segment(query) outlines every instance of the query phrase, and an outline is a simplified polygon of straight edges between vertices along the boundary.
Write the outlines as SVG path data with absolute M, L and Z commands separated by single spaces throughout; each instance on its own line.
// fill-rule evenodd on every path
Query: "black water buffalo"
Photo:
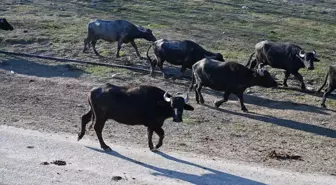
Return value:
M 166 119 L 172 117 L 174 122 L 182 122 L 182 118 L 183 110 L 194 110 L 194 108 L 186 103 L 188 100 L 188 96 L 184 97 L 180 95 L 172 96 L 163 90 L 159 88 L 151 86 L 137 86 L 133 87 L 125 86 L 118 86 L 110 84 L 106 84 L 101 87 L 93 88 L 89 94 L 88 99 L 90 107 L 90 110 L 82 116 L 81 129 L 78 135 L 78 141 L 84 136 L 86 128 L 86 124 L 91 120 L 102 148 L 106 151 L 111 151 L 111 148 L 103 142 L 102 131 L 106 121 L 109 119 L 113 119 L 117 122 L 128 125 L 143 125 L 147 127 L 148 135 L 148 143 L 150 150 L 154 151 L 161 146 L 164 136 L 164 131 L 161 127 Z M 154 131 L 159 137 L 159 143 L 153 148 L 152 137 Z
M 117 47 L 117 52 L 116 57 L 119 57 L 119 52 L 123 43 L 131 43 L 136 52 L 137 56 L 141 58 L 141 56 L 136 45 L 134 40 L 139 38 L 147 40 L 152 42 L 156 41 L 156 37 L 155 37 L 150 29 L 142 28 L 144 27 L 138 26 L 138 27 L 132 23 L 126 20 L 96 20 L 88 23 L 88 34 L 86 39 L 84 39 L 84 47 L 83 52 L 86 52 L 87 48 L 92 44 L 93 50 L 96 55 L 100 55 L 95 48 L 97 40 L 102 39 L 106 41 L 113 42 L 117 41 L 118 43 Z
M 195 92 L 197 104 L 198 103 L 204 104 L 204 100 L 202 95 L 201 90 L 203 86 L 208 87 L 214 90 L 221 91 L 225 91 L 222 99 L 214 103 L 217 108 L 223 103 L 227 101 L 231 93 L 235 94 L 239 98 L 241 106 L 241 110 L 247 113 L 247 109 L 244 104 L 243 97 L 243 92 L 249 87 L 256 86 L 260 86 L 268 88 L 273 87 L 277 87 L 277 83 L 271 76 L 269 72 L 263 69 L 258 69 L 254 70 L 250 69 L 245 66 L 235 62 L 221 62 L 211 59 L 205 58 L 198 62 L 193 65 L 192 68 L 193 75 L 190 90 L 191 91 L 196 80 L 196 87 Z
M 283 69 L 285 70 L 285 76 L 283 84 L 287 88 L 287 80 L 290 74 L 293 74 L 301 83 L 301 89 L 306 89 L 305 83 L 304 83 L 302 75 L 298 73 L 299 69 L 306 67 L 309 71 L 314 69 L 314 61 L 317 62 L 320 60 L 316 58 L 316 51 L 310 52 L 306 52 L 300 47 L 294 44 L 288 43 L 283 44 L 281 43 L 277 43 L 265 40 L 260 42 L 255 45 L 255 51 L 256 52 L 252 53 L 246 66 L 249 66 L 251 70 L 258 65 L 259 69 L 265 65 L 269 65 L 274 68 Z M 255 59 L 251 61 L 254 54 L 256 54 Z
M 151 76 L 157 64 L 163 74 L 164 78 L 167 76 L 163 69 L 163 65 L 164 61 L 166 61 L 174 65 L 182 65 L 181 70 L 180 77 L 182 77 L 184 73 L 187 68 L 191 69 L 192 65 L 203 58 L 207 57 L 221 61 L 224 61 L 222 54 L 218 53 L 213 53 L 206 50 L 196 43 L 192 41 L 188 40 L 179 41 L 177 40 L 171 40 L 161 39 L 156 41 L 151 45 L 149 47 L 147 51 L 147 57 L 151 65 Z M 148 52 L 153 45 L 154 52 L 156 59 L 153 60 L 149 57 Z
M 14 28 L 9 24 L 5 18 L 0 18 L 0 29 L 4 30 L 8 30 L 12 31 Z
M 320 92 L 324 86 L 328 83 L 328 87 L 325 91 L 323 95 L 321 106 L 325 108 L 326 108 L 325 102 L 328 95 L 332 94 L 330 93 L 336 89 L 336 67 L 334 66 L 330 66 L 325 78 L 325 80 L 323 84 L 317 91 L 318 92 Z

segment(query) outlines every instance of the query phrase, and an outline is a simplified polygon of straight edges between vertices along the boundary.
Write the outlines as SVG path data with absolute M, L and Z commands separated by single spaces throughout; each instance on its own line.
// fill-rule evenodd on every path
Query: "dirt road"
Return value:
M 210 160 L 203 156 L 186 153 L 177 153 L 167 152 L 152 153 L 146 148 L 140 148 L 129 146 L 125 146 L 111 145 L 114 151 L 110 153 L 106 153 L 102 151 L 96 141 L 86 139 L 76 143 L 76 137 L 68 134 L 52 134 L 6 126 L 0 126 L 0 139 L 1 143 L 0 150 L 0 183 L 7 184 L 63 184 L 127 184 L 265 184 L 293 184 L 297 185 L 304 184 L 320 184 L 329 185 L 336 183 L 336 177 L 328 176 L 330 177 L 311 174 L 302 174 L 294 172 L 276 170 L 255 165 L 251 165 L 218 159 Z M 59 166 L 49 163 L 55 160 L 61 160 L 67 163 L 63 166 Z M 42 163 L 48 161 L 48 165 Z

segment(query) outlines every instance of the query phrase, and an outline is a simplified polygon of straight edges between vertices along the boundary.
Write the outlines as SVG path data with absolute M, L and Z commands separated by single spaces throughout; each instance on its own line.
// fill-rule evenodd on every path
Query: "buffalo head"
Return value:
M 0 18 L 0 29 L 4 30 L 8 30 L 12 31 L 14 28 L 9 24 L 5 18 Z
M 189 101 L 188 94 L 185 96 L 184 96 L 180 94 L 174 95 L 176 96 L 172 96 L 167 92 L 164 93 L 163 97 L 165 101 L 170 103 L 171 108 L 174 110 L 173 117 L 173 121 L 176 122 L 182 122 L 183 120 L 182 121 L 183 110 L 194 110 L 194 108 L 186 103 Z
M 157 40 L 155 36 L 153 35 L 152 30 L 145 28 L 141 26 L 139 26 L 138 29 L 142 34 L 142 38 L 143 38 L 149 41 L 153 42 Z
M 304 63 L 305 67 L 309 70 L 313 70 L 314 68 L 314 62 L 319 62 L 320 60 L 315 57 L 317 57 L 316 55 L 316 51 L 314 50 L 311 52 L 305 52 L 302 50 L 300 51 L 298 56 L 300 60 Z
M 268 88 L 277 87 L 278 84 L 277 83 L 275 80 L 267 70 L 258 68 L 254 72 L 255 81 L 256 85 Z

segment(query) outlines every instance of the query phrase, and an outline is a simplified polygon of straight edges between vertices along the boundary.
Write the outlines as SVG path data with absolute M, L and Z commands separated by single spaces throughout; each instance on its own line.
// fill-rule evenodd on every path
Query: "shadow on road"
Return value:
M 155 176 L 163 176 L 174 179 L 178 179 L 187 182 L 197 185 L 210 184 L 238 184 L 261 185 L 265 185 L 259 182 L 226 173 L 206 167 L 187 161 L 180 159 L 174 157 L 164 153 L 158 152 L 157 154 L 167 159 L 181 164 L 188 165 L 206 170 L 210 172 L 205 174 L 199 175 L 191 174 L 163 168 L 144 163 L 128 157 L 120 154 L 120 153 L 114 151 L 110 152 L 106 152 L 100 149 L 95 148 L 86 146 L 88 148 L 92 150 L 110 155 L 137 164 L 141 166 L 156 171 L 152 174 Z
M 312 133 L 315 134 L 332 138 L 336 138 L 336 131 L 332 129 L 327 128 L 309 124 L 287 119 L 279 118 L 273 116 L 263 115 L 255 113 L 249 112 L 251 113 L 242 113 L 234 112 L 232 111 L 219 108 L 218 109 L 209 105 L 204 104 L 204 106 L 214 110 L 220 111 L 224 113 L 231 114 L 244 117 L 251 119 L 262 121 L 267 123 L 271 123 L 277 125 L 294 129 Z

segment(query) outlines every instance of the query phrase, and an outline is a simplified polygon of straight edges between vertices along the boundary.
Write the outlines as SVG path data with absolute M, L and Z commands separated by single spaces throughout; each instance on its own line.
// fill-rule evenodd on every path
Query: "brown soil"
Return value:
M 334 110 L 328 110 L 319 108 L 320 97 L 291 90 L 251 88 L 249 93 L 244 96 L 249 113 L 243 113 L 235 96 L 231 97 L 230 101 L 224 104 L 218 109 L 214 108 L 212 102 L 220 97 L 222 94 L 208 89 L 203 90 L 206 105 L 198 105 L 195 101 L 194 93 L 190 94 L 190 103 L 196 111 L 184 113 L 184 123 L 175 123 L 170 120 L 166 121 L 164 127 L 166 135 L 161 151 L 182 151 L 208 155 L 211 158 L 222 158 L 248 162 L 260 163 L 268 166 L 285 168 L 303 172 L 319 172 L 325 174 L 336 174 L 336 156 L 336 115 Z M 149 84 L 157 86 L 172 92 L 185 92 L 190 82 L 186 80 L 164 80 L 160 75 L 152 78 L 147 74 L 143 74 L 132 72 L 118 74 L 113 78 L 108 80 L 100 78 L 83 77 L 79 70 L 67 70 L 66 66 L 57 66 L 37 65 L 16 66 L 15 71 L 20 71 L 23 75 L 0 69 L 0 124 L 39 130 L 49 132 L 68 132 L 76 135 L 79 129 L 80 117 L 88 108 L 86 95 L 92 87 L 108 82 L 118 85 L 135 84 Z M 147 148 L 147 142 L 146 129 L 142 126 L 126 126 L 109 120 L 105 127 L 103 135 L 107 143 L 115 143 L 137 147 Z M 266 159 L 272 151 L 283 151 L 300 156 L 302 160 L 279 160 L 271 158 Z M 95 133 L 92 129 L 84 136 L 96 139 Z M 7 65 L 12 65 L 10 60 Z

